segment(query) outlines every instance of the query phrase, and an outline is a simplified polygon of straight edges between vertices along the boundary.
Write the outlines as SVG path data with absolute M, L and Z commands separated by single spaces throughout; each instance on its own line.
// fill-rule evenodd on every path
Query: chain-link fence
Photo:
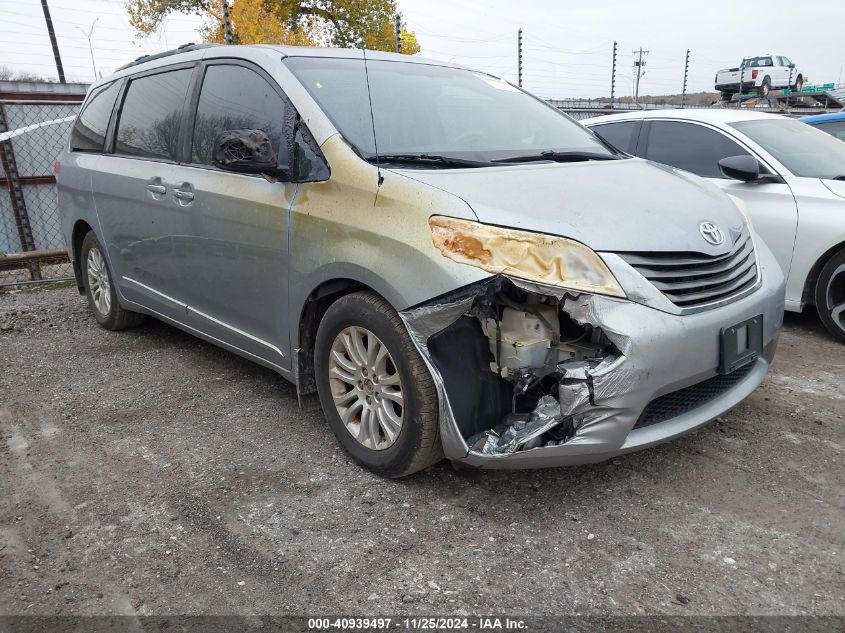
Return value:
M 0 203 L 0 287 L 73 278 L 73 271 L 68 259 L 62 232 L 53 169 L 54 162 L 67 140 L 70 127 L 84 93 L 84 85 L 75 95 L 35 94 L 15 95 L 16 99 L 3 99 L 0 103 Z

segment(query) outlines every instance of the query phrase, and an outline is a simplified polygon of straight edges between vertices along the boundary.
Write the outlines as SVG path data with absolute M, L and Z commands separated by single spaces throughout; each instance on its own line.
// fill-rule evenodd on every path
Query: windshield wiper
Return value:
M 845 175 L 838 175 L 831 178 L 833 180 L 838 180 L 845 181 Z
M 492 166 L 497 163 L 487 161 L 479 161 L 439 155 L 423 154 L 384 154 L 386 155 L 371 156 L 367 158 L 368 162 L 415 164 L 438 165 L 445 167 L 479 167 Z
M 523 155 L 498 159 L 494 162 L 501 163 L 530 162 L 550 161 L 557 162 L 577 162 L 593 160 L 616 160 L 621 157 L 613 154 L 606 154 L 594 152 L 570 151 L 556 151 L 548 150 L 533 154 Z

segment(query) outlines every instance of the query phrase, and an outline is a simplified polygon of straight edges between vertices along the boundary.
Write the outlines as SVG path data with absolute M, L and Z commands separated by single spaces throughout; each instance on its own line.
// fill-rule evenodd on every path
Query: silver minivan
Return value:
M 362 466 L 391 477 L 409 474 L 444 458 L 482 468 L 528 468 L 594 462 L 659 443 L 702 426 L 749 395 L 764 379 L 775 351 L 784 307 L 784 279 L 767 246 L 755 236 L 740 202 L 697 176 L 622 154 L 561 112 L 499 78 L 443 62 L 368 51 L 262 46 L 189 46 L 134 62 L 92 86 L 56 168 L 63 227 L 80 291 L 86 294 L 96 320 L 111 331 L 135 326 L 148 314 L 273 369 L 295 384 L 299 394 L 318 393 L 326 418 L 341 444 Z

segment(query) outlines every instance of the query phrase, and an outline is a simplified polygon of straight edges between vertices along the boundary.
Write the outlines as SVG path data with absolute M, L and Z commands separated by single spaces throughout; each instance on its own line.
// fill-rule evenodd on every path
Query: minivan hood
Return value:
M 713 246 L 706 242 L 699 231 L 699 225 L 705 221 L 714 222 L 726 235 L 739 233 L 743 223 L 742 215 L 730 199 L 714 185 L 694 175 L 637 158 L 620 160 L 567 163 L 544 163 L 485 168 L 428 170 L 397 169 L 404 175 L 457 195 L 470 205 L 480 222 L 567 237 L 583 243 L 598 251 L 691 251 L 714 255 L 727 253 L 732 245 L 732 239 L 719 246 Z

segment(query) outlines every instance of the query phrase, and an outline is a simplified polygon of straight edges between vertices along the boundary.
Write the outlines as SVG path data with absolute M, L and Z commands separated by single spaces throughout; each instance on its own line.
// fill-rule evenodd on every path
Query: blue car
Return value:
M 841 140 L 845 141 L 845 110 L 841 111 L 843 112 L 805 117 L 799 119 L 803 122 L 813 126 Z

